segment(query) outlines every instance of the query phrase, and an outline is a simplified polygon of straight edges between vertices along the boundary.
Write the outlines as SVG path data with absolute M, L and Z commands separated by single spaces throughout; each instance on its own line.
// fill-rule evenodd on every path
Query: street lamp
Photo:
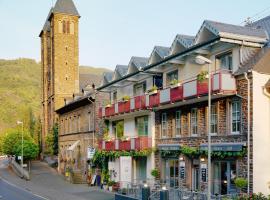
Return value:
M 21 121 L 17 121 L 17 124 L 22 126 L 22 128 L 21 133 L 22 131 L 21 136 L 21 144 L 22 148 L 21 155 L 21 166 L 23 169 L 23 148 L 24 144 L 23 131 L 23 122 Z
M 210 122 L 211 118 L 211 69 L 210 64 L 213 62 L 207 58 L 204 57 L 200 55 L 198 55 L 197 57 L 196 55 L 195 61 L 196 63 L 201 65 L 206 64 L 208 64 L 208 110 L 209 108 L 208 113 L 208 192 L 207 194 L 208 200 L 211 200 L 211 120 Z

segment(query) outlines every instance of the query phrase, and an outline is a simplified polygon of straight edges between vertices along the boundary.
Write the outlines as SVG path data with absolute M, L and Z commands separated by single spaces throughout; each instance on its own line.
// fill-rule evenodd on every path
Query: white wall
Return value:
M 270 194 L 269 186 L 270 178 L 270 99 L 263 94 L 262 88 L 269 79 L 270 75 L 266 75 L 260 74 L 256 72 L 253 72 L 253 182 L 254 192 L 261 192 L 265 194 Z
M 125 118 L 124 121 L 124 134 L 125 136 L 134 137 L 136 136 L 135 122 L 135 118 L 133 117 L 131 118 Z

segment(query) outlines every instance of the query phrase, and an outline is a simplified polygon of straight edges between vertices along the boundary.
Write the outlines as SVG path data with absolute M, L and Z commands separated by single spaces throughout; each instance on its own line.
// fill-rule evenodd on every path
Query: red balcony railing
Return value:
M 129 111 L 130 113 L 130 100 L 126 101 L 125 100 L 124 107 L 124 112 L 128 113 Z
M 105 110 L 105 116 L 108 117 L 113 116 L 115 113 L 115 108 L 114 104 L 109 107 L 106 107 Z
M 119 144 L 119 150 L 124 151 L 122 150 L 127 151 L 131 150 L 131 141 L 130 140 L 126 140 L 122 141 L 120 139 Z
M 142 96 L 136 96 L 135 99 L 135 109 L 137 110 L 141 109 L 145 109 L 146 107 L 146 96 L 144 95 L 140 95 Z
M 142 150 L 147 149 L 152 147 L 152 138 L 151 138 L 147 136 L 141 136 L 135 139 L 135 149 L 138 150 Z
M 208 80 L 202 82 L 198 81 L 196 77 L 194 77 L 189 79 L 182 82 L 181 86 L 170 88 L 166 88 L 163 90 L 158 90 L 156 94 L 143 95 L 132 98 L 132 103 L 130 100 L 118 102 L 118 109 L 116 107 L 108 109 L 100 108 L 98 114 L 100 118 L 105 117 L 109 117 L 115 114 L 119 114 L 128 113 L 135 110 L 139 110 L 156 107 L 174 102 L 180 101 L 184 99 L 187 100 L 201 96 L 208 95 Z M 232 75 L 230 71 L 226 71 L 222 70 L 223 71 L 217 71 L 212 73 L 211 80 L 211 89 L 212 93 L 226 94 L 231 93 L 236 93 L 236 84 L 235 79 Z
M 120 151 L 140 150 L 144 150 L 152 147 L 152 138 L 147 136 L 139 136 L 139 137 L 128 139 L 130 140 L 121 140 L 115 139 L 117 140 L 107 141 L 101 140 L 98 145 L 100 150 L 113 151 L 113 150 Z
M 199 96 L 203 95 L 208 94 L 208 80 L 206 80 L 202 82 L 198 81 L 197 82 L 197 95 Z
M 181 86 L 177 86 L 179 87 L 171 88 L 170 95 L 171 102 L 174 102 L 179 101 L 183 99 L 183 87 Z
M 126 101 L 124 101 L 118 102 L 118 112 L 121 113 L 130 112 L 130 100 Z
M 160 95 L 158 91 L 157 93 L 149 95 L 149 107 L 155 107 L 159 106 L 160 102 Z

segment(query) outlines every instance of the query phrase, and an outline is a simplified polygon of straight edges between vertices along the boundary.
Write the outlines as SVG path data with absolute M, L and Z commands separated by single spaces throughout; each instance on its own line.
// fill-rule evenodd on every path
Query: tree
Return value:
M 7 131 L 3 137 L 2 142 L 2 150 L 4 154 L 9 155 L 21 156 L 22 150 L 22 133 L 20 129 L 11 129 Z M 30 160 L 35 158 L 38 156 L 39 150 L 38 146 L 34 141 L 29 132 L 25 131 L 23 134 L 23 141 L 24 145 L 23 146 L 24 156 L 24 160 Z
M 58 153 L 58 125 L 56 122 L 53 127 L 51 131 L 47 135 L 45 139 L 46 141 L 46 149 L 45 153 L 49 155 L 57 155 Z

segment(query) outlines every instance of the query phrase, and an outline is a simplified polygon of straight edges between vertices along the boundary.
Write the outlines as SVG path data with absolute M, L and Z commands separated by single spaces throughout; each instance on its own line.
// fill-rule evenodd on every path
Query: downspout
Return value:
M 248 77 L 247 72 L 245 72 L 245 78 L 247 81 L 247 116 L 248 114 L 247 119 L 247 179 L 248 183 L 247 188 L 247 193 L 250 194 L 250 79 Z
M 94 143 L 95 137 L 95 129 L 96 131 L 95 126 L 95 122 L 96 124 L 95 117 L 95 111 L 96 113 L 95 106 L 95 101 L 93 101 L 89 98 L 91 97 L 88 97 L 88 101 L 90 101 L 93 105 L 93 110 L 95 110 L 91 113 L 93 113 L 92 116 L 93 114 L 94 128 L 93 132 L 92 136 L 93 134 L 92 141 L 92 148 L 94 148 L 94 147 L 95 141 Z

